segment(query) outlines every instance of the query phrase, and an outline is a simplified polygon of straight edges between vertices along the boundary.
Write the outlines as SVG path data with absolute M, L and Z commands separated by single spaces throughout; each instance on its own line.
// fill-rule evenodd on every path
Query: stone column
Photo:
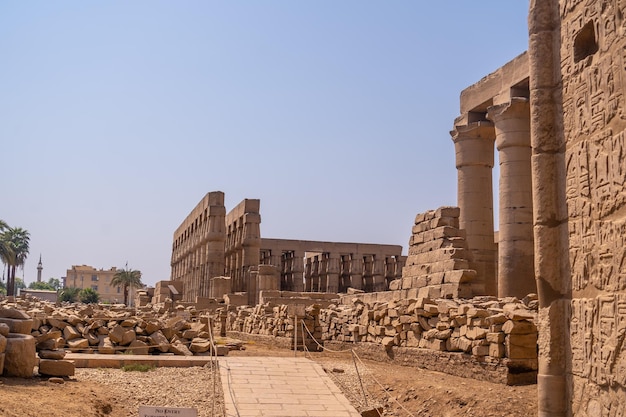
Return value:
M 350 265 L 350 286 L 355 289 L 363 290 L 363 273 L 364 265 L 363 256 L 359 254 L 351 254 Z
M 256 269 L 260 262 L 260 248 L 261 244 L 260 227 L 261 218 L 259 212 L 246 212 L 243 217 L 243 225 L 241 246 L 243 254 L 242 265 L 244 272 L 249 270 L 250 266 Z M 252 283 L 244 278 L 241 279 L 244 279 L 243 286 L 243 291 L 249 291 L 249 287 L 252 286 L 256 287 L 256 282 Z
M 326 291 L 330 293 L 338 293 L 339 284 L 340 258 L 338 254 L 334 253 L 326 253 L 327 259 L 327 286 Z
M 305 287 L 304 291 L 308 292 L 312 292 L 313 285 L 312 284 L 312 260 L 310 257 L 306 257 L 305 260 L 305 264 L 304 266 L 305 270 L 304 275 L 305 283 Z
M 530 130 L 530 111 L 529 100 L 525 98 L 512 98 L 510 102 L 488 108 L 488 118 L 494 122 L 496 137 L 496 147 L 499 153 L 500 174 L 499 183 L 499 234 L 498 257 L 498 297 L 514 296 L 521 299 L 530 293 L 536 293 L 536 286 L 534 274 L 534 247 L 532 213 L 532 188 Z
M 493 124 L 487 121 L 479 121 L 455 126 L 455 130 L 451 132 L 455 146 L 456 164 L 458 179 L 458 205 L 460 209 L 460 214 L 459 218 L 460 228 L 465 230 L 467 242 L 473 258 L 470 263 L 470 268 L 477 271 L 476 282 L 472 282 L 472 291 L 474 295 L 497 295 L 496 266 L 496 248 L 494 240 L 492 173 L 494 162 L 494 145 L 495 135 Z
M 232 282 L 230 277 L 214 277 L 210 279 L 210 290 L 209 297 L 221 300 L 225 294 L 231 293 L 231 282 Z
M 571 278 L 569 258 L 568 215 L 566 200 L 566 172 L 562 96 L 561 61 L 561 33 L 559 0 L 530 0 L 529 32 L 531 131 L 534 220 L 534 233 L 536 253 L 535 272 L 539 302 L 538 322 L 539 340 L 537 389 L 538 393 L 538 417 L 563 417 L 572 415 L 570 323 L 571 295 Z
M 384 259 L 379 259 L 379 256 L 373 256 L 373 266 L 372 270 L 373 280 L 373 291 L 378 292 L 387 290 L 387 282 L 385 278 L 385 268 Z
M 291 271 L 292 287 L 292 291 L 297 292 L 302 292 L 304 289 L 304 253 L 297 251 L 293 251 L 293 257 Z
M 210 193 L 210 205 L 208 208 L 208 213 L 207 228 L 205 236 L 207 241 L 206 246 L 205 258 L 206 266 L 205 276 L 209 280 L 215 277 L 223 276 L 225 272 L 225 252 L 226 230 L 226 225 L 225 221 L 226 211 L 224 204 L 224 194 L 220 192 Z

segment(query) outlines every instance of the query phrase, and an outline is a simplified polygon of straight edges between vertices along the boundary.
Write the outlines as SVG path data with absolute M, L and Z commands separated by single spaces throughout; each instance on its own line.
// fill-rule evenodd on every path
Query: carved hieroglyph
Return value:
M 566 194 L 569 219 L 569 257 L 571 268 L 572 301 L 570 333 L 571 337 L 571 363 L 573 391 L 572 406 L 574 415 L 625 415 L 626 411 L 626 278 L 626 175 L 624 94 L 626 90 L 626 0 L 603 1 L 599 0 L 562 0 L 560 4 L 561 22 L 561 72 L 563 79 L 563 122 L 566 141 L 566 167 L 567 173 Z

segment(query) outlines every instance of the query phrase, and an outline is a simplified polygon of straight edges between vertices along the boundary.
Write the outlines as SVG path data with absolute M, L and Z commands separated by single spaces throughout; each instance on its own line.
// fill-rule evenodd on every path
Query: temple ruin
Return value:
M 262 238 L 260 231 L 260 201 L 256 199 L 245 199 L 227 213 L 224 204 L 224 193 L 217 191 L 208 193 L 191 212 L 175 232 L 172 254 L 172 281 L 182 282 L 182 301 L 197 302 L 203 298 L 221 299 L 225 294 L 246 293 L 245 303 L 253 305 L 259 301 L 259 293 L 264 290 L 276 290 L 298 292 L 325 292 L 332 293 L 345 292 L 348 288 L 368 292 L 387 290 L 390 282 L 401 277 L 405 259 L 400 245 L 387 245 L 364 243 L 351 243 Z M 276 277 L 272 283 L 271 275 Z
M 227 213 L 222 192 L 208 192 L 174 233 L 171 280 L 157 284 L 149 307 L 147 294 L 137 306 L 164 314 L 173 308 L 206 326 L 210 320 L 200 312 L 210 299 L 221 312 L 221 330 L 275 338 L 289 346 L 292 338 L 303 345 L 312 339 L 329 345 L 346 344 L 431 369 L 505 383 L 538 382 L 538 416 L 618 417 L 626 415 L 626 116 L 626 0 L 530 0 L 529 50 L 460 93 L 460 115 L 454 120 L 452 132 L 458 178 L 458 207 L 441 207 L 417 215 L 409 233 L 408 257 L 401 255 L 401 246 L 271 239 L 261 237 L 260 200 L 246 199 Z M 29 341 L 28 358 L 34 356 L 33 334 L 44 347 L 79 349 L 69 320 L 64 324 L 39 308 L 36 318 L 19 311 L 19 302 L 2 311 L 6 325 L 0 325 L 0 370 L 11 375 L 16 356 L 12 349 L 19 339 Z M 500 167 L 498 182 L 499 225 L 494 225 L 493 171 L 496 151 Z M 143 348 L 181 354 L 166 336 Z M 121 318 L 100 335 L 120 333 L 118 349 L 126 349 Z M 101 346 L 90 328 L 79 342 L 105 351 L 113 346 Z M 182 318 L 180 314 L 162 326 L 171 335 Z M 34 364 L 28 362 L 16 374 L 29 374 Z M 45 332 L 53 332 L 55 343 L 49 343 Z M 311 331 L 298 334 L 298 323 Z

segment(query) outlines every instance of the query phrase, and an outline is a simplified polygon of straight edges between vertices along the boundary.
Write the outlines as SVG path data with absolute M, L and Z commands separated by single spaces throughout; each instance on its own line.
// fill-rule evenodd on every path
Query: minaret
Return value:
M 37 273 L 37 282 L 41 282 L 42 271 L 43 267 L 42 264 L 41 255 L 40 253 L 40 257 L 37 268 L 38 272 Z

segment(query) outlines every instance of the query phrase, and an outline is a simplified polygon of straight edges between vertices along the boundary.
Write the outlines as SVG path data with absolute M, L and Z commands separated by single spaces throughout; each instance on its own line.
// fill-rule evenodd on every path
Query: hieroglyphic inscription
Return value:
M 572 374 L 583 379 L 575 383 L 574 391 L 579 394 L 580 409 L 590 415 L 602 415 L 617 417 L 626 415 L 626 398 L 620 394 L 626 387 L 626 134 L 625 90 L 626 70 L 626 0 L 561 0 L 561 71 L 563 83 L 563 125 L 566 143 L 566 196 L 569 219 L 569 249 L 573 295 L 570 333 L 571 331 Z
M 572 354 L 572 371 L 575 375 L 587 378 L 602 386 L 617 386 L 626 387 L 626 346 L 625 342 L 626 332 L 626 294 L 613 294 L 591 299 L 577 299 L 572 302 L 571 336 Z
M 625 141 L 624 131 L 612 136 L 612 130 L 608 129 L 594 136 L 588 141 L 581 141 L 569 147 L 566 154 L 567 177 L 566 182 L 566 194 L 569 214 L 570 256 L 573 290 L 580 290 L 590 283 L 596 288 L 609 291 L 626 289 L 626 219 L 610 219 L 610 215 L 626 205 L 626 169 L 623 164 Z

